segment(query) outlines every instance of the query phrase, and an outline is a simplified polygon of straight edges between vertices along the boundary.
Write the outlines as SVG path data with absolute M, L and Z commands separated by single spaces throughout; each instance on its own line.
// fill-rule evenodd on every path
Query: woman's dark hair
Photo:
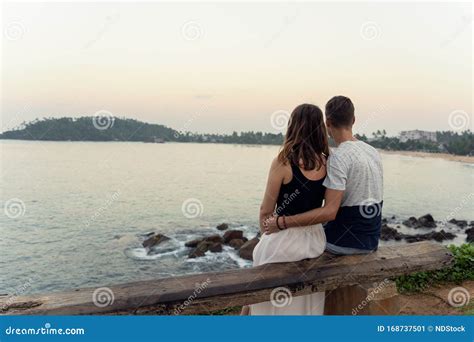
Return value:
M 309 170 L 318 169 L 325 165 L 325 159 L 329 154 L 328 140 L 326 127 L 323 118 L 323 114 L 320 108 L 311 104 L 303 104 L 298 106 L 293 110 L 288 123 L 288 127 L 284 142 L 278 157 L 279 162 L 286 164 L 289 161 L 294 164 L 300 166 L 301 162 L 304 169 Z

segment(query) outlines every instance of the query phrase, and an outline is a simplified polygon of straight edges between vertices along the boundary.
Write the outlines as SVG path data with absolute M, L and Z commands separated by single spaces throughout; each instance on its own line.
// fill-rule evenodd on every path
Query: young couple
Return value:
M 271 165 L 265 193 L 260 212 L 260 225 L 262 236 L 253 253 L 254 266 L 271 263 L 296 261 L 320 256 L 325 250 L 337 255 L 370 253 L 377 250 L 381 226 L 381 214 L 383 190 L 383 173 L 381 159 L 377 151 L 369 145 L 353 137 L 352 127 L 355 121 L 354 106 L 349 98 L 342 96 L 335 96 L 327 103 L 325 110 L 326 122 L 325 126 L 322 111 L 315 105 L 303 104 L 295 108 L 291 115 L 282 149 Z M 325 292 L 317 292 L 309 295 L 294 297 L 290 305 L 278 307 L 266 302 L 244 307 L 242 314 L 261 315 L 321 315 L 324 311 Z M 328 133 L 335 141 L 337 148 L 328 151 Z

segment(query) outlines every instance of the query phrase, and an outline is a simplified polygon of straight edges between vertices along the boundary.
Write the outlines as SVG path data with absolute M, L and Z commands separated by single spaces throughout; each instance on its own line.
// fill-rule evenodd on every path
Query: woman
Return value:
M 285 216 L 298 214 L 322 206 L 325 190 L 323 183 L 326 173 L 326 159 L 329 153 L 326 127 L 324 123 L 322 111 L 316 106 L 309 104 L 302 104 L 295 108 L 291 115 L 284 143 L 277 157 L 273 160 L 269 174 L 265 193 L 260 212 L 260 228 L 263 234 L 253 253 L 254 266 L 271 263 L 299 261 L 308 258 L 314 258 L 319 256 L 324 252 L 326 241 L 322 224 L 286 229 Z M 282 293 L 272 292 L 271 302 L 260 303 L 243 308 L 242 314 L 261 315 L 322 315 L 324 308 L 324 292 L 320 292 L 298 297 L 290 298 L 290 294 L 283 289 Z M 265 230 L 265 221 L 272 216 L 276 216 L 276 220 L 279 230 L 276 234 Z

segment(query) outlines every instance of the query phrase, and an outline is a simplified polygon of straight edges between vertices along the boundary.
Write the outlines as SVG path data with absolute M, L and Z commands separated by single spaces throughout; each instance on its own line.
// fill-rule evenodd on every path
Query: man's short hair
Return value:
M 335 96 L 328 101 L 326 105 L 325 110 L 326 119 L 330 121 L 331 125 L 337 128 L 344 127 L 352 127 L 354 120 L 354 106 L 351 100 L 347 97 L 338 95 L 340 96 Z

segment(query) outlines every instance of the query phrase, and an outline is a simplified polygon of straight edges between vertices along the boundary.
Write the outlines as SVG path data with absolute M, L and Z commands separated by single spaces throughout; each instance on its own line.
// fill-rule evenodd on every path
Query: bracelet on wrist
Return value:
M 284 228 L 280 227 L 279 222 L 279 218 L 282 216 L 277 216 L 276 221 L 277 228 L 280 230 L 284 230 L 282 229 Z
M 283 225 L 284 229 L 288 229 L 286 222 L 286 218 L 287 217 L 283 216 Z

